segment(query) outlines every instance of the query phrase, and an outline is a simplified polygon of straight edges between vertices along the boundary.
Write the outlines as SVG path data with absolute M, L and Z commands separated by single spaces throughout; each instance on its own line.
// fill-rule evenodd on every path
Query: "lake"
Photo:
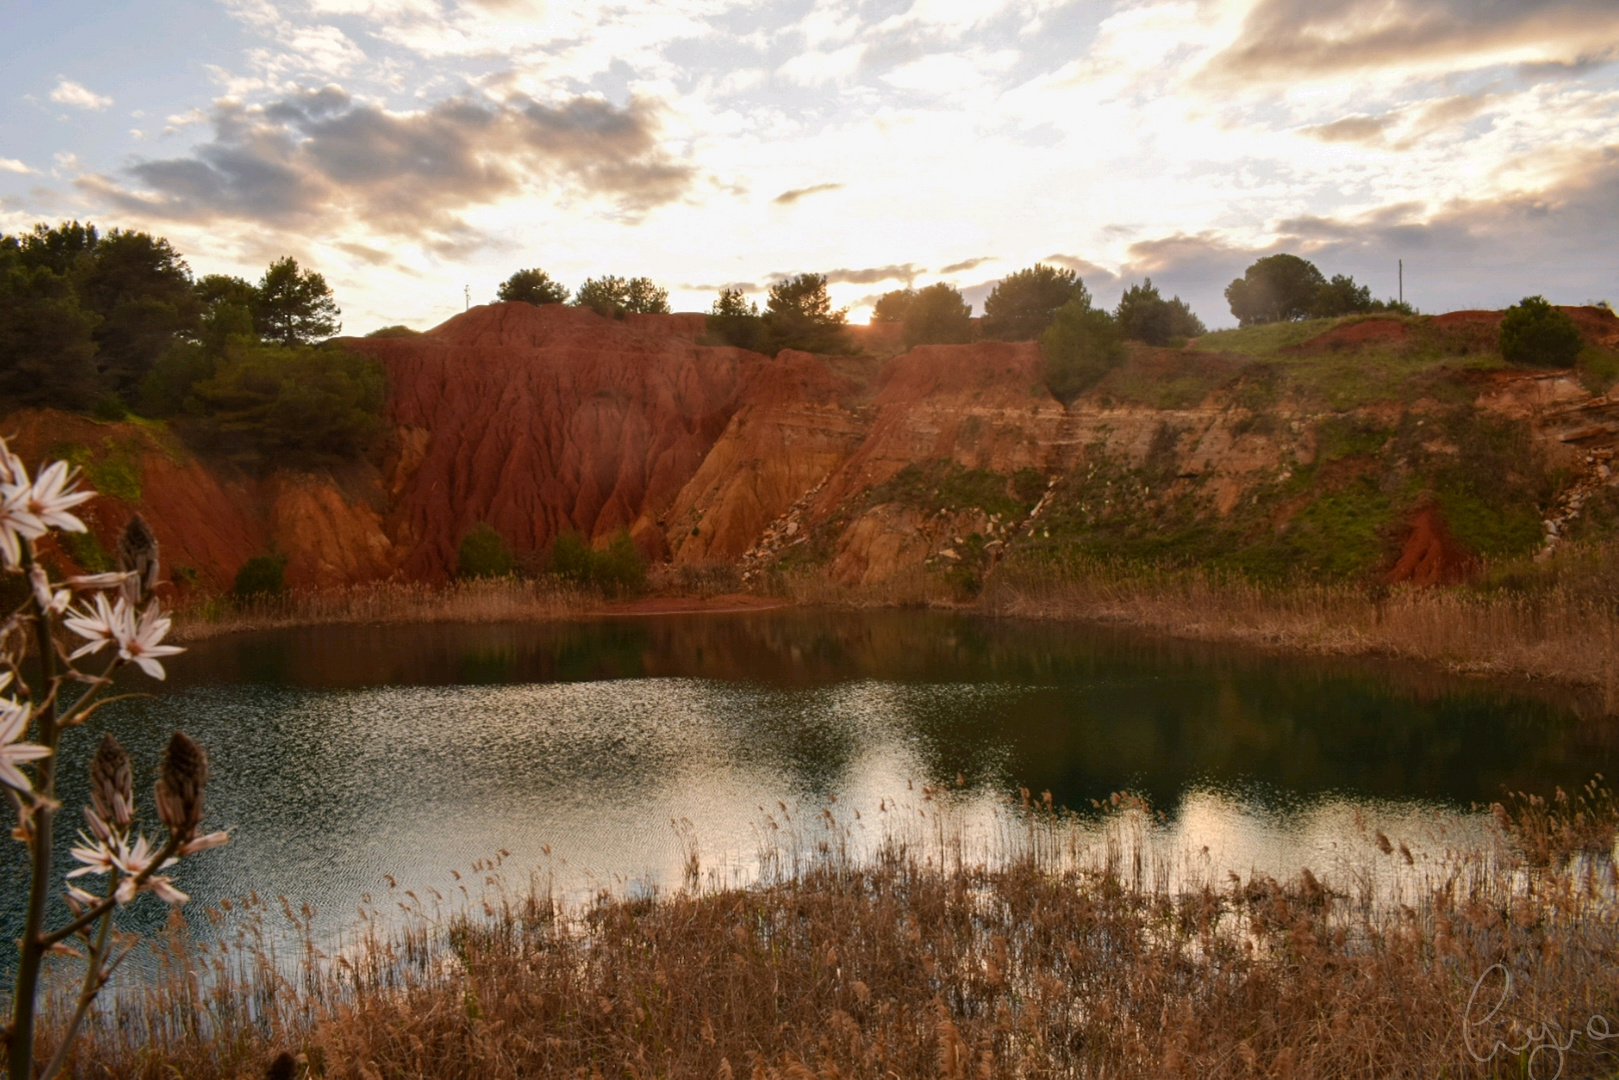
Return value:
M 1614 766 L 1615 727 L 1573 695 L 1446 676 L 1397 664 L 1264 655 L 1077 624 L 993 620 L 934 613 L 782 611 L 513 625 L 344 626 L 245 634 L 201 642 L 171 662 L 166 684 L 126 671 L 119 688 L 155 696 L 114 704 L 69 738 L 64 821 L 70 834 L 85 796 L 84 765 L 104 725 L 115 729 L 136 760 L 138 798 L 151 819 L 150 781 L 168 733 L 182 727 L 211 754 L 207 827 L 234 829 L 232 844 L 181 865 L 177 883 L 206 905 L 253 891 L 313 905 L 323 933 L 348 926 L 362 897 L 387 897 L 390 874 L 404 888 L 454 894 L 457 873 L 503 850 L 505 868 L 525 884 L 531 870 L 572 898 L 679 886 L 687 848 L 694 844 L 710 881 L 748 881 L 763 845 L 793 835 L 810 844 L 825 813 L 857 840 L 940 805 L 987 838 L 1013 818 L 1020 786 L 1076 809 L 1125 789 L 1144 795 L 1163 816 L 1157 839 L 1171 849 L 1196 852 L 1211 877 L 1254 869 L 1279 875 L 1363 857 L 1373 829 L 1424 853 L 1478 838 L 1483 821 L 1470 807 L 1513 789 L 1573 788 Z M 21 846 L 10 844 L 5 858 L 7 938 L 21 903 Z

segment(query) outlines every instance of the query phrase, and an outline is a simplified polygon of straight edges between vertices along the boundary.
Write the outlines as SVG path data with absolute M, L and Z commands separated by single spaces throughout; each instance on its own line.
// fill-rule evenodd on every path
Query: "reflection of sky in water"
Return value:
M 308 634 L 251 650 L 248 640 L 197 649 L 162 697 L 112 706 L 73 738 L 83 752 L 111 722 L 148 777 L 170 730 L 183 725 L 212 756 L 208 824 L 234 828 L 232 844 L 181 866 L 180 883 L 204 903 L 252 891 L 314 904 L 326 933 L 347 926 L 362 895 L 384 899 L 390 874 L 405 888 L 455 894 L 454 871 L 505 850 L 508 875 L 522 884 L 533 867 L 569 897 L 679 885 L 684 831 L 695 838 L 711 882 L 750 880 L 764 841 L 811 856 L 829 810 L 841 834 L 858 847 L 892 834 L 923 841 L 961 834 L 979 852 L 1021 829 L 1014 806 L 1019 785 L 1079 808 L 1124 787 L 1149 793 L 1165 821 L 1139 833 L 1150 871 L 1184 884 L 1224 884 L 1227 871 L 1287 876 L 1307 865 L 1336 889 L 1353 894 L 1369 867 L 1385 892 L 1403 864 L 1372 846 L 1376 830 L 1411 847 L 1419 877 L 1453 847 L 1480 837 L 1480 819 L 1459 809 L 1502 779 L 1576 781 L 1605 766 L 1609 752 L 1581 752 L 1582 723 L 1557 707 L 1466 684 L 1411 689 L 1366 672 L 1117 643 L 1083 629 L 1020 631 L 1018 625 L 874 619 L 828 626 L 811 621 L 713 622 L 684 634 L 613 625 L 599 637 L 534 638 L 534 628 L 471 631 L 476 647 L 457 649 L 455 631 L 411 629 L 395 642 L 362 628 L 304 654 Z M 69 771 L 64 797 L 70 809 L 84 798 L 82 769 Z M 346 647 L 362 659 L 319 675 Z M 928 800 L 924 784 L 947 789 Z

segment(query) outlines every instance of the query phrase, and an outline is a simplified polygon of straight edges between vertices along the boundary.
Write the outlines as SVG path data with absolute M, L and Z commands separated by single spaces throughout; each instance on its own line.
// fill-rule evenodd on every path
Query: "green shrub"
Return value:
M 769 347 L 769 332 L 755 302 L 748 301 L 740 289 L 722 289 L 707 317 L 706 328 L 710 344 L 728 345 L 764 353 Z
M 596 552 L 578 532 L 561 533 L 553 542 L 550 558 L 550 569 L 553 574 L 580 587 L 592 587 L 612 596 L 640 592 L 645 587 L 646 563 L 626 530 L 620 530 L 611 540 L 606 550 Z
M 905 345 L 966 343 L 972 339 L 971 307 L 951 284 L 940 282 L 917 291 L 907 305 L 902 320 Z
M 1009 274 L 997 284 L 985 302 L 982 329 L 987 338 L 1010 341 L 1038 339 L 1054 320 L 1058 311 L 1070 302 L 1078 301 L 1088 308 L 1091 302 L 1090 294 L 1076 272 L 1037 263 L 1032 267 Z
M 368 338 L 393 339 L 398 338 L 412 338 L 421 336 L 421 332 L 401 324 L 387 325 L 364 335 Z
M 459 545 L 457 563 L 457 576 L 463 578 L 488 578 L 509 576 L 513 573 L 515 565 L 513 554 L 503 537 L 489 524 L 480 522 L 469 531 Z
M 592 576 L 594 584 L 604 592 L 613 595 L 625 595 L 639 592 L 644 588 L 646 579 L 646 564 L 626 529 L 620 530 L 613 537 L 605 551 L 593 553 Z
M 1545 368 L 1562 368 L 1572 366 L 1581 353 L 1584 343 L 1577 326 L 1568 314 L 1553 306 L 1542 296 L 1531 296 L 1504 312 L 1500 327 L 1499 346 L 1502 356 L 1509 364 Z
M 232 590 L 235 597 L 242 600 L 277 596 L 285 591 L 284 574 L 287 556 L 280 554 L 254 556 L 247 560 L 238 571 Z
M 86 573 L 102 573 L 114 570 L 113 561 L 92 532 L 87 531 L 82 533 L 60 532 L 54 534 L 57 541 L 68 556 Z
M 1045 360 L 1045 377 L 1052 394 L 1067 406 L 1110 371 L 1124 363 L 1127 351 L 1117 323 L 1108 313 L 1090 307 L 1088 296 L 1079 295 L 1059 309 L 1052 323 L 1040 337 Z
M 498 287 L 497 296 L 501 302 L 524 302 L 536 306 L 566 303 L 569 297 L 568 288 L 553 280 L 544 270 L 537 268 L 520 269 Z

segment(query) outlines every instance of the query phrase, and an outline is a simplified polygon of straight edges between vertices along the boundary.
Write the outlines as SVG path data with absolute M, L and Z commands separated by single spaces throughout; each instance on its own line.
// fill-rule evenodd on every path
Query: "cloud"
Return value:
M 980 256 L 949 264 L 940 268 L 938 272 L 940 275 L 968 271 L 988 262 L 995 261 L 996 256 Z
M 8 158 L 0 158 L 0 172 L 6 172 L 24 175 L 31 174 L 35 171 L 20 160 Z
M 1072 270 L 1079 274 L 1089 287 L 1108 286 L 1119 279 L 1116 274 L 1095 263 L 1076 256 L 1071 256 L 1059 253 L 1046 256 L 1042 262 Z
M 843 188 L 845 184 L 834 182 L 828 182 L 785 191 L 773 199 L 773 203 L 783 205 L 790 205 L 809 195 L 836 190 Z
M 1380 142 L 1390 121 L 1388 117 L 1350 116 L 1329 123 L 1303 129 L 1303 133 L 1324 142 L 1352 142 L 1373 143 Z
M 658 145 L 655 106 L 635 98 L 624 109 L 592 97 L 575 97 L 550 105 L 519 97 L 501 103 L 469 96 L 449 98 L 421 111 L 397 112 L 355 99 L 337 86 L 295 92 L 260 107 L 227 100 L 217 102 L 210 119 L 214 136 L 182 157 L 138 162 L 125 170 L 135 186 L 123 186 L 101 177 L 83 177 L 80 185 L 126 210 L 160 218 L 201 222 L 224 217 L 291 228 L 346 218 L 383 233 L 436 238 L 437 243 L 465 244 L 477 239 L 457 214 L 538 187 L 553 186 L 611 200 L 632 214 L 679 198 L 693 180 L 693 168 L 673 159 Z
M 1277 221 L 1266 241 L 1251 244 L 1213 231 L 1173 234 L 1132 244 L 1120 278 L 1151 276 L 1164 293 L 1179 292 L 1211 326 L 1231 324 L 1222 291 L 1257 258 L 1280 252 L 1296 253 L 1314 262 L 1326 274 L 1350 273 L 1381 297 L 1396 293 L 1396 261 L 1404 259 L 1406 299 L 1431 312 L 1510 305 L 1525 295 L 1543 293 L 1557 302 L 1576 303 L 1610 295 L 1619 273 L 1619 222 L 1610 209 L 1619 203 L 1619 145 L 1587 153 L 1569 163 L 1562 177 L 1543 189 L 1514 192 L 1493 198 L 1456 199 L 1435 207 L 1412 201 L 1395 202 L 1345 216 L 1301 215 Z
M 825 276 L 828 283 L 872 284 L 883 281 L 903 281 L 908 286 L 919 275 L 926 272 L 925 268 L 908 263 L 860 269 L 837 269 L 826 272 Z
M 95 93 L 79 83 L 63 78 L 59 78 L 59 83 L 49 96 L 52 101 L 68 106 L 95 111 L 104 109 L 115 103 L 113 98 Z
M 1261 0 L 1250 11 L 1236 40 L 1211 60 L 1204 74 L 1217 79 L 1278 81 L 1313 75 L 1333 75 L 1389 67 L 1426 67 L 1449 71 L 1468 70 L 1497 63 L 1579 63 L 1610 52 L 1619 29 L 1619 0 Z

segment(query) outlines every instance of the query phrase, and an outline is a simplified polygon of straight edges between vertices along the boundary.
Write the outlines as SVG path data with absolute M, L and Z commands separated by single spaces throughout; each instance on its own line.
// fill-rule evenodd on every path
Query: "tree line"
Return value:
M 324 278 L 288 257 L 273 261 L 257 282 L 218 273 L 197 278 L 168 240 L 144 232 L 114 228 L 104 234 L 93 224 L 71 221 L 0 238 L 0 408 L 31 406 L 75 410 L 113 421 L 132 414 L 174 420 L 176 429 L 196 448 L 256 469 L 277 464 L 314 465 L 361 455 L 378 427 L 386 378 L 377 362 L 324 342 L 339 331 L 341 313 Z

